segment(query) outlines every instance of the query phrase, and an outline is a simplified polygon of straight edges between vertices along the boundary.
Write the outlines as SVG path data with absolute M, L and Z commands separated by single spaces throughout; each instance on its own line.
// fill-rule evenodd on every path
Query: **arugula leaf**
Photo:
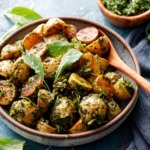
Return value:
M 69 67 L 74 63 L 80 59 L 80 57 L 84 54 L 82 53 L 78 50 L 74 49 L 72 49 L 68 51 L 62 58 L 57 70 L 56 71 L 54 82 L 55 83 L 56 82 L 58 78 L 65 69 Z
M 59 41 L 55 41 L 51 43 L 48 47 L 48 54 L 54 57 L 57 57 L 63 54 L 68 51 L 72 44 L 67 41 L 61 40 L 57 40 Z
M 0 148 L 3 150 L 23 150 L 23 148 L 25 143 L 26 142 L 18 139 L 5 138 L 1 138 L 3 139 L 0 139 Z
M 40 76 L 44 81 L 44 73 L 43 64 L 40 58 L 41 57 L 37 57 L 33 54 L 29 54 L 31 55 L 22 55 L 22 58 L 26 64 L 28 64 L 35 72 L 36 73 L 39 75 L 40 75 Z
M 22 25 L 25 25 L 26 24 L 42 18 L 40 15 L 33 10 L 28 8 L 22 7 L 14 7 L 13 9 L 5 13 L 5 15 L 9 18 Z

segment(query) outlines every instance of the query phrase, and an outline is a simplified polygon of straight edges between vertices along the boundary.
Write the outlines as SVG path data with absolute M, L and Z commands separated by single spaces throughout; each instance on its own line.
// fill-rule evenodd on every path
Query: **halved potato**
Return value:
M 63 29 L 67 28 L 68 25 L 62 20 L 58 18 L 50 18 L 46 23 L 44 27 L 43 34 L 44 32 L 44 36 L 48 36 L 59 32 L 65 30 Z
M 38 43 L 39 43 L 43 42 L 43 38 L 40 34 L 40 33 L 31 32 L 29 33 L 24 37 L 23 41 L 23 45 L 26 50 L 30 50 L 32 47 Z
M 101 36 L 103 37 L 100 37 L 95 41 L 88 45 L 84 48 L 84 51 L 90 52 L 90 53 L 99 55 L 101 58 L 107 51 L 108 53 L 109 47 L 109 41 L 107 37 L 105 36 Z

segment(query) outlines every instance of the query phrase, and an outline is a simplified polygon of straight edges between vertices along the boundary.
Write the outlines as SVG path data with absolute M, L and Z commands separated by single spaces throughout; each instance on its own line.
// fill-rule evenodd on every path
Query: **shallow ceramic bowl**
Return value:
M 113 13 L 106 8 L 103 4 L 102 0 L 98 0 L 98 5 L 102 13 L 106 18 L 108 21 L 117 26 L 123 28 L 130 28 L 135 27 L 141 25 L 150 19 L 150 10 L 148 10 L 145 12 L 139 15 L 133 16 L 121 16 L 114 13 Z
M 111 121 L 107 123 L 96 129 L 91 130 L 83 133 L 73 134 L 53 134 L 40 132 L 36 130 L 30 128 L 23 125 L 11 118 L 8 114 L 8 110 L 4 107 L 1 106 L 0 109 L 1 118 L 7 126 L 17 133 L 26 138 L 36 142 L 48 145 L 57 146 L 72 146 L 84 144 L 100 139 L 107 135 L 116 129 L 128 116 L 131 112 L 136 102 L 138 95 L 138 87 L 135 83 L 135 92 L 131 100 L 124 104 L 122 102 L 122 105 L 123 111 L 115 118 Z M 110 29 L 104 26 L 94 22 L 87 20 L 79 18 L 65 17 L 59 17 L 62 19 L 67 23 L 72 24 L 74 24 L 78 29 L 83 28 L 89 26 L 94 26 L 99 29 L 106 33 L 111 40 L 115 47 L 117 49 L 120 56 L 127 64 L 128 65 L 138 73 L 140 72 L 137 60 L 131 48 L 122 37 L 120 37 L 117 33 Z M 37 21 L 27 25 L 21 28 L 15 32 L 3 41 L 0 46 L 0 49 L 7 44 L 10 43 L 10 44 L 18 40 L 23 38 L 25 35 L 31 31 L 37 26 L 42 23 L 44 23 L 49 19 L 43 19 L 38 21 Z

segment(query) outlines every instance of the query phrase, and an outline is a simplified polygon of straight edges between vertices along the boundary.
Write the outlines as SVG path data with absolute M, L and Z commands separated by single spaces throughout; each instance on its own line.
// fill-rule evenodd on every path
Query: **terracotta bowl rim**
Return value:
M 27 127 L 16 121 L 12 118 L 5 112 L 1 106 L 0 107 L 0 112 L 1 116 L 3 119 L 8 121 L 9 123 L 22 130 L 33 135 L 45 137 L 50 138 L 60 139 L 73 138 L 79 138 L 88 136 L 105 131 L 110 127 L 114 125 L 122 119 L 134 106 L 137 100 L 139 87 L 136 85 L 135 89 L 135 93 L 134 95 L 127 105 L 119 115 L 115 118 L 102 126 L 98 128 L 81 133 L 73 134 L 55 134 L 40 132 L 34 129 Z M 135 67 L 137 73 L 140 74 L 140 70 L 138 62 L 131 48 L 127 42 L 117 33 L 111 29 L 107 27 L 96 22 L 78 17 L 60 17 L 56 16 L 56 17 L 67 20 L 72 20 L 76 21 L 85 22 L 101 28 L 107 31 L 113 35 L 122 43 L 126 46 L 133 60 Z M 43 19 L 36 21 L 35 21 L 20 28 L 5 39 L 0 45 L 0 49 L 5 45 L 6 45 L 9 40 L 10 39 L 18 33 L 32 26 L 40 24 L 45 22 L 50 18 L 45 18 L 47 19 Z
M 123 19 L 130 20 L 134 21 L 132 20 L 136 20 L 139 19 L 148 15 L 150 15 L 150 9 L 140 14 L 132 16 L 122 16 L 114 13 L 108 10 L 104 5 L 102 1 L 103 0 L 97 0 L 98 4 L 98 6 L 99 6 L 101 10 L 105 11 L 105 13 L 106 13 L 110 16 L 114 18 Z

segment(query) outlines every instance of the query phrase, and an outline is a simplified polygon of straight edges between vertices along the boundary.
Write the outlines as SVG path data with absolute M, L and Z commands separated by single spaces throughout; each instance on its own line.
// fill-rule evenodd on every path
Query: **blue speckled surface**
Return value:
M 107 26 L 113 29 L 123 37 L 125 38 L 128 34 L 130 30 L 118 28 L 112 25 L 103 17 L 98 8 L 97 1 L 98 0 L 1 0 L 0 3 L 0 38 L 13 24 L 14 23 L 10 21 L 2 14 L 7 11 L 11 9 L 15 6 L 22 6 L 30 8 L 32 8 L 37 12 L 44 18 L 59 16 L 73 16 L 80 17 L 92 20 Z M 26 141 L 25 150 L 61 150 L 92 150 L 90 149 L 99 150 L 116 150 L 117 148 L 117 142 L 119 138 L 120 134 L 119 135 L 121 127 L 106 137 L 102 139 L 92 143 L 80 146 L 74 147 L 61 148 L 59 147 L 53 147 L 40 144 L 33 142 L 22 137 L 11 130 L 0 120 L 0 138 L 10 137 L 11 138 L 17 138 Z

